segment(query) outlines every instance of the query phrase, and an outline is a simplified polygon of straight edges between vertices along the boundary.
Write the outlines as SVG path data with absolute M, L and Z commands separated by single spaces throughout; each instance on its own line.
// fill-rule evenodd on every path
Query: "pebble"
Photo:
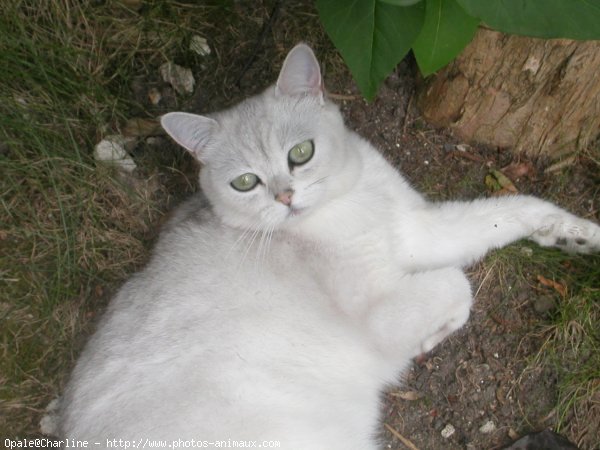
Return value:
M 136 164 L 129 155 L 125 148 L 127 139 L 120 135 L 110 135 L 97 144 L 94 149 L 94 156 L 97 161 L 115 165 L 125 172 L 131 172 L 136 168 Z
M 446 439 L 453 435 L 455 432 L 456 431 L 454 426 L 452 424 L 448 424 L 442 429 L 441 434 L 441 436 Z
M 191 37 L 189 49 L 201 56 L 206 56 L 210 55 L 211 51 L 210 47 L 207 42 L 206 38 L 202 37 L 198 35 L 195 35 Z
M 163 80 L 164 81 L 172 86 L 179 95 L 190 95 L 193 93 L 195 82 L 191 69 L 180 66 L 171 62 L 167 62 L 160 66 L 159 72 Z
M 479 429 L 479 433 L 480 432 L 484 434 L 488 434 L 493 432 L 496 430 L 496 426 L 493 421 L 489 420 L 483 424 Z

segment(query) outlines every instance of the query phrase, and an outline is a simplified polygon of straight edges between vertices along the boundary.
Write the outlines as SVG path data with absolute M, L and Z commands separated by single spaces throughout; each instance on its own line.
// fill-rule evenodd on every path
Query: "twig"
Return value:
M 361 96 L 357 95 L 351 95 L 339 94 L 328 92 L 326 93 L 327 97 L 335 100 L 344 101 L 344 100 L 351 101 L 356 100 L 361 98 Z
M 402 131 L 403 135 L 406 134 L 406 130 L 408 125 L 410 112 L 414 96 L 414 91 L 410 96 L 409 100 L 405 113 L 405 115 L 403 121 Z
M 384 423 L 384 425 L 388 431 L 398 439 L 407 447 L 411 450 L 419 450 L 412 442 L 403 436 L 396 430 L 392 427 L 386 423 Z
M 453 150 L 448 153 L 452 156 L 455 156 L 471 160 L 472 161 L 481 163 L 485 163 L 486 161 L 484 158 L 478 155 L 469 152 L 456 150 Z
M 256 42 L 252 53 L 243 67 L 240 74 L 235 82 L 235 84 L 239 89 L 242 79 L 255 61 L 260 48 L 262 45 L 266 35 L 275 20 L 281 6 L 282 0 L 277 0 L 274 5 L 272 9 L 268 19 L 266 23 L 264 23 Z
M 551 173 L 562 170 L 563 168 L 571 166 L 576 162 L 577 158 L 575 155 L 566 158 L 553 164 L 545 169 L 544 172 L 546 174 Z

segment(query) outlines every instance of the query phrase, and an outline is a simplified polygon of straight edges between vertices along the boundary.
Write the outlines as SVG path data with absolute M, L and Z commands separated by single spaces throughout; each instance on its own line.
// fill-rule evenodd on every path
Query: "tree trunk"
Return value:
M 420 96 L 420 106 L 425 119 L 437 126 L 450 126 L 460 139 L 510 148 L 516 153 L 524 153 L 533 158 L 542 156 L 554 159 L 587 147 L 600 133 L 600 41 L 549 40 L 521 37 L 480 29 L 473 40 L 458 58 L 428 81 Z

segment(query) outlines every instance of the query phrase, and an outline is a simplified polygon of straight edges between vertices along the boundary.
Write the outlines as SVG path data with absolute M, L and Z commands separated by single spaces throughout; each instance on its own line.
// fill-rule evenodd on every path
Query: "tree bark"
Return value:
M 437 126 L 451 127 L 459 138 L 468 142 L 474 141 L 511 149 L 516 153 L 524 153 L 533 158 L 542 156 L 555 159 L 585 148 L 600 135 L 600 41 L 546 40 L 510 35 L 480 28 L 473 40 L 458 58 L 427 82 L 419 97 L 422 113 L 425 119 Z

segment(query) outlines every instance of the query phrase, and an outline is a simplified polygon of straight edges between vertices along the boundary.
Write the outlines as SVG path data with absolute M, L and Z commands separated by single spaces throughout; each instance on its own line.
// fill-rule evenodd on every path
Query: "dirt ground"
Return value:
M 542 345 L 542 339 L 533 333 L 545 319 L 548 308 L 535 285 L 535 273 L 524 278 L 487 261 L 468 270 L 476 294 L 472 317 L 467 326 L 414 364 L 397 386 L 391 387 L 382 397 L 383 410 L 381 434 L 385 449 L 407 449 L 394 434 L 400 434 L 420 449 L 490 449 L 501 448 L 525 433 L 554 426 L 557 418 L 552 413 L 557 398 L 555 373 L 541 370 L 525 370 Z M 327 89 L 338 99 L 349 126 L 380 148 L 390 162 L 401 170 L 409 180 L 432 200 L 465 199 L 488 195 L 483 179 L 491 168 L 503 168 L 515 161 L 523 162 L 506 151 L 478 146 L 457 147 L 460 143 L 447 131 L 433 129 L 420 119 L 417 104 L 418 77 L 414 63 L 410 58 L 401 63 L 370 105 L 362 99 L 348 72 L 323 33 L 302 37 L 296 30 L 303 25 L 301 19 L 292 16 L 291 7 L 282 9 L 261 39 L 261 30 L 271 11 L 264 6 L 260 12 L 248 11 L 248 18 L 258 18 L 251 38 L 237 45 L 232 44 L 236 37 L 215 37 L 208 41 L 216 47 L 220 38 L 228 49 L 219 55 L 227 77 L 219 81 L 218 88 L 205 89 L 211 74 L 209 69 L 196 74 L 199 87 L 190 99 L 180 104 L 154 73 L 136 83 L 141 101 L 146 101 L 148 90 L 153 87 L 162 90 L 164 101 L 157 107 L 147 106 L 150 112 L 157 115 L 170 110 L 181 109 L 203 113 L 231 104 L 265 87 L 274 80 L 285 52 L 297 41 L 304 40 L 314 47 L 323 64 Z M 569 181 L 557 185 L 551 175 L 544 175 L 541 164 L 532 165 L 527 177 L 515 181 L 521 192 L 559 200 L 566 207 L 589 217 L 589 211 L 598 211 L 593 195 L 598 181 L 583 162 L 569 171 Z M 161 183 L 167 186 L 169 202 L 174 203 L 195 189 L 195 164 L 163 136 L 142 141 L 134 153 L 139 162 L 149 155 L 164 155 L 167 148 L 178 157 L 177 169 L 161 175 Z M 296 33 L 288 33 L 285 27 L 292 22 Z M 516 249 L 528 253 L 526 244 Z M 313 14 L 308 20 L 317 21 Z

